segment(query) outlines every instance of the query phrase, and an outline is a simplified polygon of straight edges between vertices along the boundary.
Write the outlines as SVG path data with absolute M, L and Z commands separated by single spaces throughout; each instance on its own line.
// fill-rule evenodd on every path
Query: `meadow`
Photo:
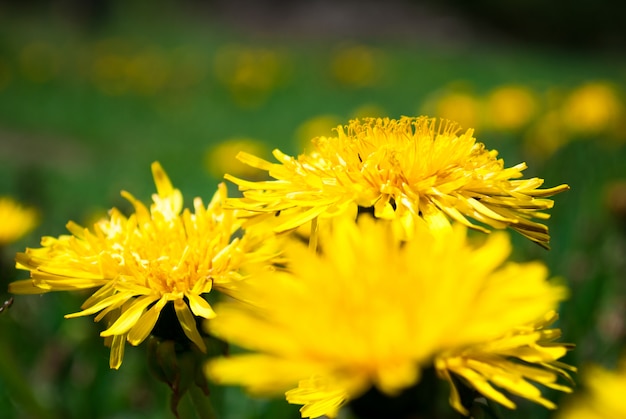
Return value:
M 615 54 L 520 45 L 456 43 L 432 44 L 426 41 L 385 38 L 347 39 L 329 36 L 316 39 L 246 33 L 219 22 L 203 23 L 198 19 L 122 16 L 95 29 L 77 27 L 56 17 L 28 14 L 0 17 L 0 194 L 37 209 L 40 223 L 30 234 L 2 247 L 0 300 L 8 300 L 7 283 L 29 275 L 14 268 L 14 253 L 39 245 L 40 237 L 64 234 L 69 219 L 87 226 L 111 208 L 130 209 L 119 191 L 127 190 L 146 203 L 154 189 L 149 164 L 159 160 L 189 206 L 196 195 L 208 201 L 225 172 L 250 178 L 258 175 L 233 158 L 238 150 L 248 150 L 269 160 L 275 147 L 293 156 L 302 152 L 312 137 L 331 134 L 333 128 L 354 118 L 428 115 L 455 120 L 503 158 L 507 167 L 526 161 L 526 177 L 543 177 L 547 188 L 566 182 L 572 189 L 556 196 L 550 219 L 551 247 L 548 251 L 512 233 L 515 260 L 540 259 L 570 287 L 570 297 L 561 307 L 559 324 L 565 341 L 577 344 L 566 360 L 582 370 L 591 362 L 614 368 L 626 342 L 626 58 Z M 150 375 L 145 363 L 145 346 L 128 347 L 123 367 L 118 371 L 108 369 L 108 353 L 91 318 L 64 319 L 62 315 L 76 311 L 87 296 L 81 293 L 51 293 L 40 296 L 16 296 L 11 308 L 0 314 L 0 416 L 10 418 L 121 418 L 169 417 L 169 389 Z M 298 418 L 298 408 L 282 400 L 249 398 L 241 389 L 212 387 L 214 405 L 222 419 Z M 519 409 L 501 417 L 551 417 L 551 412 L 523 401 Z M 180 417 L 194 417 L 187 400 L 182 400 Z M 237 195 L 236 185 L 228 184 L 229 193 Z M 549 393 L 554 401 L 568 397 Z

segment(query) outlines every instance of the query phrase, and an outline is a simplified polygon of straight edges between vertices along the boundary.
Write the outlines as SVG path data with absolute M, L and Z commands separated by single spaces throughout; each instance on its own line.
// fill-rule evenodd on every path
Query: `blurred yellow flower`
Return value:
M 540 263 L 519 264 L 506 261 L 511 249 L 508 237 L 503 232 L 492 234 L 482 246 L 474 246 L 467 241 L 465 227 L 461 226 L 440 234 L 419 230 L 419 240 L 403 241 L 386 222 L 364 215 L 356 222 L 346 217 L 336 217 L 331 228 L 320 230 L 319 242 L 322 252 L 312 252 L 296 239 L 286 246 L 287 269 L 247 280 L 238 291 L 239 300 L 221 303 L 215 308 L 219 316 L 207 325 L 211 332 L 243 347 L 258 352 L 237 355 L 210 361 L 207 367 L 208 376 L 221 383 L 243 385 L 253 393 L 262 395 L 286 392 L 288 402 L 302 405 L 302 417 L 336 416 L 343 405 L 367 392 L 373 386 L 392 397 L 420 381 L 422 370 L 434 364 L 443 378 L 458 377 L 484 396 L 514 409 L 515 404 L 502 393 L 506 391 L 553 408 L 552 404 L 541 397 L 533 382 L 564 391 L 569 389 L 556 383 L 559 376 L 569 377 L 557 359 L 566 354 L 567 346 L 553 342 L 560 331 L 544 329 L 542 319 L 551 313 L 567 293 L 564 287 L 547 281 L 547 269 Z M 466 411 L 453 394 L 452 406 L 461 412 Z
M 334 79 L 338 82 L 346 86 L 358 88 L 370 86 L 376 83 L 382 75 L 382 71 L 381 64 L 383 60 L 382 53 L 378 50 L 365 45 L 354 45 L 350 44 L 341 46 L 334 51 L 331 58 L 331 72 Z
M 127 40 L 114 38 L 101 41 L 93 46 L 91 76 L 94 83 L 102 93 L 114 96 L 132 93 L 142 95 L 154 95 L 163 91 L 176 77 L 172 76 L 172 66 L 164 51 L 155 47 L 149 47 L 139 48 Z
M 611 371 L 596 365 L 590 366 L 582 373 L 583 385 L 579 395 L 577 392 L 572 398 L 570 403 L 566 403 L 558 419 L 613 419 L 626 417 L 626 359 L 623 359 L 620 365 L 616 371 Z
M 336 126 L 341 123 L 341 119 L 339 116 L 328 114 L 321 114 L 308 119 L 299 125 L 296 131 L 296 138 L 298 147 L 304 149 L 310 146 L 312 139 L 321 135 L 322 134 L 331 135 Z
M 468 129 L 469 127 L 478 128 L 482 125 L 483 111 L 483 105 L 480 99 L 474 95 L 460 91 L 451 90 L 438 93 L 428 100 L 426 102 L 423 109 L 424 113 L 438 115 L 441 119 L 446 119 L 457 122 L 463 129 Z
M 234 137 L 219 142 L 208 149 L 205 155 L 204 164 L 208 172 L 217 179 L 221 179 L 226 172 L 234 174 L 238 176 L 254 176 L 259 171 L 243 163 L 236 158 L 237 154 L 242 151 L 257 155 L 264 155 L 269 154 L 269 150 L 265 143 L 259 140 L 243 137 Z
M 486 119 L 489 125 L 497 129 L 504 130 L 514 130 L 519 129 L 529 123 L 537 111 L 538 106 L 536 98 L 530 90 L 523 86 L 507 85 L 498 87 L 489 94 L 486 101 Z
M 131 82 L 128 76 L 129 57 L 133 54 L 135 47 L 129 39 L 121 38 L 106 38 L 99 41 L 90 46 L 90 51 L 89 58 L 90 62 L 89 75 L 96 88 L 105 95 L 116 96 L 127 94 L 131 88 Z
M 257 106 L 263 103 L 274 89 L 284 83 L 290 73 L 290 63 L 286 56 L 278 50 L 263 48 L 248 47 L 235 44 L 228 44 L 218 50 L 215 57 L 215 73 L 218 80 L 228 88 L 234 101 L 241 106 Z
M 98 288 L 82 305 L 83 311 L 65 316 L 67 318 L 96 314 L 96 322 L 106 317 L 110 324 L 100 335 L 112 339 L 110 367 L 118 369 L 122 362 L 125 340 L 136 346 L 147 338 L 157 323 L 161 310 L 170 303 L 184 335 L 201 350 L 205 351 L 205 344 L 197 328 L 195 316 L 207 319 L 213 318 L 215 314 L 209 303 L 201 296 L 213 289 L 226 290 L 243 276 L 239 269 L 273 254 L 249 251 L 256 243 L 247 236 L 231 239 L 240 226 L 231 211 L 223 210 L 222 203 L 226 196 L 226 186 L 221 184 L 207 208 L 199 197 L 194 200 L 195 213 L 183 208 L 183 197 L 179 190 L 174 188 L 158 162 L 151 165 L 157 191 L 149 209 L 127 192 L 121 193 L 134 207 L 135 212 L 127 218 L 117 208 L 111 209 L 109 219 L 102 219 L 93 226 L 93 232 L 70 221 L 66 227 L 73 234 L 57 237 L 42 237 L 42 248 L 30 248 L 16 256 L 17 268 L 30 271 L 31 279 L 10 283 L 9 291 L 16 294 L 37 294 L 46 292 Z
M 448 228 L 451 219 L 485 232 L 490 231 L 467 220 L 472 218 L 490 227 L 499 229 L 509 227 L 545 247 L 549 241 L 548 227 L 530 219 L 547 219 L 549 215 L 539 211 L 551 208 L 554 201 L 544 198 L 568 189 L 567 185 L 538 190 L 544 181 L 538 178 L 522 179 L 525 162 L 507 169 L 495 150 L 488 150 L 473 137 L 473 129 L 460 134 L 456 124 L 425 117 L 402 119 L 374 119 L 352 120 L 347 126 L 337 126 L 335 137 L 320 137 L 313 140 L 314 151 L 294 158 L 275 149 L 273 153 L 279 164 L 272 163 L 247 153 L 240 153 L 238 158 L 249 165 L 267 171 L 276 181 L 250 182 L 228 174 L 224 177 L 237 184 L 245 196 L 228 200 L 227 205 L 255 212 L 276 215 L 274 232 L 290 230 L 318 217 L 330 217 L 344 212 L 356 213 L 358 209 L 371 209 L 377 218 L 396 219 L 405 233 L 410 234 L 414 223 L 424 221 L 433 229 Z
M 0 227 L 0 245 L 5 245 L 16 241 L 34 229 L 39 220 L 38 213 L 32 208 L 24 207 L 9 197 L 0 197 L 0 220 L 2 220 Z
M 611 128 L 619 119 L 624 117 L 624 105 L 615 88 L 608 83 L 600 82 L 592 82 L 581 86 L 573 91 L 564 101 L 561 112 L 565 126 L 575 133 L 596 133 L 604 131 Z
M 154 95 L 162 91 L 169 81 L 171 71 L 170 64 L 163 51 L 154 47 L 150 47 L 137 52 L 127 59 L 125 67 L 125 76 L 128 80 L 128 84 L 136 93 L 144 95 Z

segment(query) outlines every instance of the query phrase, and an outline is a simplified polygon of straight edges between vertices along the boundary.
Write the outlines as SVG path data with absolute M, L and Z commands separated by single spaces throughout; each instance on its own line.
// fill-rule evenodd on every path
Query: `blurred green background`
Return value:
M 147 203 L 153 190 L 149 163 L 159 160 L 189 204 L 195 195 L 209 200 L 224 171 L 253 178 L 233 157 L 242 148 L 270 159 L 273 147 L 297 155 L 312 137 L 331 133 L 331 128 L 354 117 L 428 114 L 457 120 L 490 148 L 498 149 L 507 166 L 527 161 L 526 177 L 544 177 L 548 187 L 568 182 L 572 189 L 556 198 L 551 220 L 552 250 L 548 252 L 514 235 L 517 260 L 541 259 L 571 286 L 571 296 L 560 311 L 564 340 L 578 344 L 567 360 L 580 368 L 592 361 L 612 367 L 626 342 L 626 61 L 626 34 L 617 19 L 623 6 L 604 0 L 586 8 L 563 7 L 564 2 L 514 2 L 504 10 L 501 2 L 482 0 L 470 8 L 465 2 L 360 2 L 216 1 L 155 2 L 151 1 L 0 1 L 0 193 L 39 209 L 40 225 L 26 237 L 3 247 L 0 303 L 8 298 L 7 283 L 27 276 L 13 268 L 14 253 L 38 246 L 40 236 L 62 234 L 69 219 L 87 225 L 112 207 L 128 208 L 118 193 L 124 188 Z M 85 294 L 56 293 L 40 296 L 18 296 L 10 309 L 0 315 L 0 418 L 168 418 L 168 387 L 154 380 L 146 369 L 144 347 L 128 347 L 121 371 L 108 370 L 108 353 L 91 318 L 64 320 L 62 315 L 77 311 Z M 213 398 L 222 418 L 299 418 L 297 407 L 280 400 L 249 399 L 237 388 L 213 388 Z M 549 411 L 521 402 L 520 410 L 504 417 L 550 417 Z M 186 403 L 181 404 L 181 417 L 194 417 Z

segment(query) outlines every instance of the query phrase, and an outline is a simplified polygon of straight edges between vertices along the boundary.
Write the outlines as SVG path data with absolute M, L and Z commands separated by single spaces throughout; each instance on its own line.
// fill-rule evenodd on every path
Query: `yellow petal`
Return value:
M 91 295 L 81 306 L 81 308 L 85 309 L 92 306 L 105 299 L 115 294 L 116 290 L 115 289 L 115 282 L 110 282 L 103 286 Z
M 422 210 L 422 216 L 432 231 L 444 231 L 450 229 L 450 223 L 448 219 L 444 213 L 434 206 L 431 204 L 427 206 L 425 205 L 420 207 Z
M 450 386 L 450 391 L 449 402 L 452 407 L 460 413 L 465 416 L 469 416 L 469 412 L 462 403 L 461 399 L 460 394 L 456 385 L 449 372 L 446 368 L 445 363 L 443 363 L 438 359 L 436 361 L 437 371 L 439 376 L 445 378 L 448 382 Z
M 36 285 L 41 288 L 52 291 L 80 290 L 98 287 L 106 283 L 106 280 L 100 277 L 89 278 L 83 277 L 83 272 L 77 272 L 64 269 L 53 270 L 59 273 L 52 273 L 40 271 L 36 271 L 32 272 L 32 278 L 37 280 Z M 71 275 L 78 273 L 79 277 L 74 277 Z
M 269 171 L 274 165 L 272 163 L 260 158 L 246 152 L 241 151 L 237 154 L 236 158 L 242 162 L 256 168 L 263 170 Z
M 206 352 L 206 347 L 198 331 L 196 324 L 196 320 L 186 303 L 182 300 L 176 300 L 174 304 L 176 315 L 185 334 L 202 352 Z
M 555 195 L 564 191 L 566 191 L 570 189 L 569 185 L 565 184 L 563 184 L 558 186 L 550 188 L 544 189 L 536 189 L 531 191 L 525 192 L 529 195 L 537 197 L 539 196 L 541 197 L 546 196 L 544 197 Z
M 151 168 L 153 176 L 157 190 L 159 196 L 163 197 L 167 197 L 171 195 L 174 190 L 172 183 L 160 164 L 160 163 L 156 161 L 152 163 Z
M 123 335 L 113 335 L 113 341 L 111 347 L 109 364 L 111 369 L 119 369 L 122 363 L 123 358 L 126 335 L 122 334 Z
M 309 221 L 318 216 L 326 210 L 329 206 L 323 206 L 319 207 L 315 207 L 311 208 L 304 212 L 295 214 L 287 219 L 285 222 L 275 227 L 274 228 L 274 232 L 278 233 L 293 229 Z
M 190 308 L 194 315 L 208 319 L 213 319 L 216 315 L 208 302 L 203 298 L 195 294 L 188 293 L 186 296 L 188 299 Z
M 397 365 L 389 365 L 384 368 L 380 368 L 377 372 L 377 387 L 383 392 L 392 396 L 396 395 L 404 389 L 409 387 L 416 383 L 420 378 L 421 372 L 418 366 L 412 362 L 408 362 Z
M 268 355 L 247 353 L 232 357 L 212 358 L 205 366 L 205 372 L 210 379 L 217 383 L 225 385 L 239 384 L 242 376 L 247 376 L 250 380 L 246 384 L 247 388 L 252 394 L 266 396 L 274 396 L 295 387 L 302 377 L 314 373 L 318 366 L 302 365 L 296 361 L 277 358 Z
M 106 298 L 86 309 L 79 312 L 75 313 L 68 314 L 63 317 L 68 318 L 74 318 L 94 314 L 108 307 L 115 306 L 119 306 L 134 296 L 132 294 L 124 293 L 118 293 Z
M 8 291 L 13 294 L 38 294 L 47 293 L 53 290 L 42 288 L 36 285 L 34 280 L 30 279 L 25 280 L 21 280 L 15 281 L 10 283 L 8 287 Z
M 484 396 L 497 402 L 510 409 L 515 409 L 516 405 L 503 394 L 490 385 L 486 379 L 481 375 L 468 368 L 462 367 L 455 369 L 455 372 L 465 378 L 470 384 L 473 387 Z
M 131 194 L 126 191 L 121 191 L 121 196 L 128 200 L 133 206 L 135 210 L 135 214 L 134 215 L 141 225 L 142 224 L 146 223 L 151 220 L 151 216 L 149 211 L 147 207 L 143 203 L 138 200 Z
M 105 331 L 101 332 L 100 336 L 104 337 L 123 334 L 127 333 L 137 322 L 146 308 L 148 306 L 158 298 L 152 295 L 138 297 L 129 307 L 126 311 L 124 311 L 116 321 Z
M 167 300 L 163 297 L 137 320 L 136 324 L 131 328 L 128 334 L 128 342 L 135 346 L 140 344 L 149 335 L 158 319 L 160 312 L 167 302 Z
M 395 211 L 392 206 L 389 202 L 389 196 L 387 196 L 386 199 L 384 198 L 379 199 L 374 205 L 375 215 L 378 218 L 387 219 L 391 219 L 395 218 Z
M 465 201 L 470 204 L 474 209 L 483 215 L 494 220 L 499 221 L 506 223 L 515 223 L 517 219 L 511 218 L 507 218 L 489 208 L 483 204 L 479 201 L 473 198 L 470 198 Z

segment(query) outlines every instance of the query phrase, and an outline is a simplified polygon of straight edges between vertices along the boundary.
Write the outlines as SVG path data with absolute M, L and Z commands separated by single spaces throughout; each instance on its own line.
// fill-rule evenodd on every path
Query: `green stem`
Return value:
M 199 419 L 217 419 L 217 416 L 210 399 L 210 397 L 203 392 L 199 386 L 192 385 L 188 391 L 193 406 Z

